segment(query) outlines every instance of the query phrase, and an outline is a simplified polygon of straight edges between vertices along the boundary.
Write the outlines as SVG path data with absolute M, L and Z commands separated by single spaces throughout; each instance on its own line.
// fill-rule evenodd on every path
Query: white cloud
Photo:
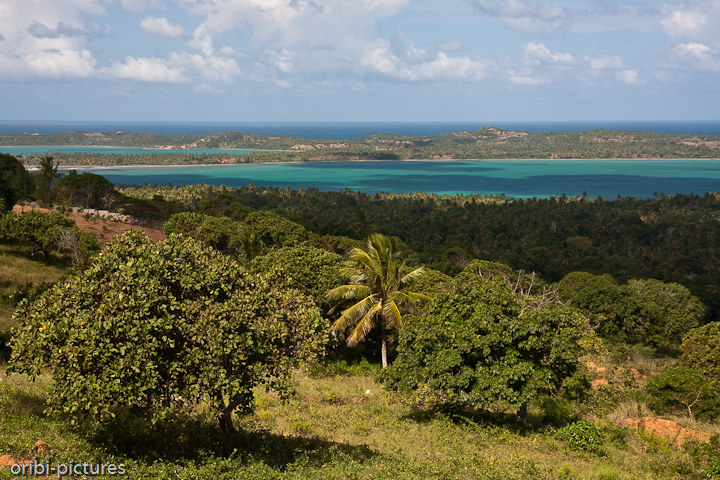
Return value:
M 184 52 L 172 52 L 166 58 L 148 57 L 127 57 L 124 62 L 114 62 L 112 66 L 101 70 L 104 74 L 114 78 L 150 82 L 180 83 L 191 81 L 193 72 L 205 80 L 214 83 L 231 83 L 241 72 L 235 61 L 229 58 L 214 56 L 205 56 L 198 54 L 191 54 Z
M 572 64 L 575 60 L 571 54 L 567 52 L 563 53 L 553 53 L 542 43 L 538 44 L 530 42 L 522 45 L 525 55 L 526 61 L 537 66 L 542 65 L 567 65 Z
M 393 34 L 390 41 L 393 53 L 404 62 L 411 64 L 414 64 L 426 62 L 432 58 L 425 50 L 416 48 L 413 42 L 408 40 L 404 31 L 398 28 Z
M 521 0 L 468 0 L 480 13 L 499 18 L 507 25 L 525 32 L 548 34 L 567 27 L 567 23 L 573 15 L 572 9 L 557 3 L 532 3 Z
M 694 42 L 691 42 L 678 45 L 671 50 L 677 59 L 688 66 L 694 66 L 702 70 L 716 71 L 720 71 L 720 56 L 717 55 L 717 51 L 706 45 Z
M 179 25 L 171 24 L 166 18 L 162 17 L 157 18 L 147 15 L 140 23 L 138 27 L 141 31 L 161 37 L 174 39 L 181 38 L 188 36 L 187 32 Z
M 350 2 L 343 0 L 177 0 L 189 13 L 206 18 L 195 31 L 188 45 L 208 56 L 218 55 L 226 34 L 242 35 L 244 42 L 243 54 L 256 59 L 255 72 L 248 72 L 248 78 L 283 78 L 287 82 L 297 83 L 293 79 L 302 78 L 313 81 L 323 81 L 329 78 L 362 79 L 376 79 L 387 78 L 420 81 L 478 80 L 486 76 L 487 62 L 463 57 L 449 56 L 443 48 L 436 56 L 416 46 L 401 29 L 394 32 L 389 41 L 382 37 L 376 21 L 399 13 L 408 6 L 410 0 L 357 0 Z M 446 46 L 448 51 L 465 47 L 457 42 Z M 285 88 L 290 86 L 275 82 Z
M 49 49 L 44 51 L 20 56 L 0 55 L 0 69 L 8 76 L 22 80 L 31 77 L 61 78 L 65 79 L 78 78 L 85 78 L 94 75 L 94 69 L 96 61 L 90 52 L 86 50 L 77 51 L 73 50 L 59 50 Z
M 664 32 L 674 38 L 720 46 L 720 0 L 690 0 L 677 7 L 666 7 L 664 18 L 659 22 Z
M 441 42 L 437 42 L 435 45 L 437 49 L 446 52 L 454 52 L 463 50 L 467 48 L 465 44 L 461 42 L 457 41 L 453 41 L 445 43 Z
M 112 66 L 104 69 L 103 72 L 115 78 L 141 81 L 146 82 L 160 82 L 175 83 L 184 82 L 188 80 L 185 74 L 185 68 L 171 66 L 167 60 L 152 57 L 148 58 L 139 58 L 127 57 L 124 63 L 114 62 Z
M 547 80 L 535 76 L 518 74 L 512 70 L 508 70 L 508 80 L 512 83 L 516 85 L 533 86 L 538 86 L 547 83 Z
M 590 68 L 594 70 L 622 69 L 624 66 L 622 59 L 618 56 L 607 56 L 603 55 L 603 56 L 595 58 L 591 58 L 587 56 L 584 57 L 587 62 L 589 62 Z
M 640 79 L 639 75 L 637 71 L 630 69 L 617 72 L 617 78 L 624 83 L 630 85 L 634 85 L 642 83 Z
M 481 61 L 474 61 L 467 57 L 449 57 L 443 52 L 439 52 L 436 59 L 431 61 L 403 68 L 397 73 L 398 77 L 410 80 L 431 80 L 435 81 L 450 80 L 483 80 L 487 75 L 488 63 Z
M 707 19 L 707 15 L 701 13 L 689 11 L 675 10 L 661 20 L 661 24 L 666 33 L 672 36 L 685 36 L 697 32 L 701 26 L 705 24 Z
M 89 39 L 100 32 L 100 28 L 88 19 L 90 15 L 105 15 L 106 11 L 102 0 L 35 0 L 30 8 L 27 3 L 17 0 L 0 2 L 0 29 L 3 33 L 4 41 L 0 42 L 0 71 L 4 72 L 5 79 L 23 81 L 37 77 L 58 78 L 85 78 L 93 75 L 96 61 L 87 46 Z

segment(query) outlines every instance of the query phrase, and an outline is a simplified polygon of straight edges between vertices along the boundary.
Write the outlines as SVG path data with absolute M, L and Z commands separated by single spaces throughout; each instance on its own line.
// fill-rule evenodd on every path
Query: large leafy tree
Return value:
M 387 386 L 392 389 L 411 392 L 422 398 L 420 402 L 487 409 L 495 406 L 518 409 L 520 418 L 526 414 L 527 403 L 541 394 L 559 395 L 564 391 L 577 391 L 587 386 L 580 358 L 596 345 L 593 332 L 584 316 L 573 309 L 558 304 L 542 309 L 523 309 L 522 303 L 505 282 L 497 279 L 487 281 L 476 275 L 464 275 L 457 279 L 455 291 L 438 295 L 428 306 L 423 316 L 411 320 L 401 332 L 397 360 L 383 373 Z
M 11 155 L 0 153 L 0 204 L 0 208 L 7 210 L 12 210 L 18 200 L 32 193 L 32 180 L 22 163 L 15 157 Z
M 374 234 L 368 239 L 366 250 L 353 249 L 347 257 L 354 262 L 356 266 L 340 269 L 340 275 L 348 279 L 351 283 L 330 290 L 325 297 L 330 301 L 338 301 L 336 308 L 351 304 L 333 325 L 334 332 L 341 333 L 351 329 L 346 341 L 349 346 L 356 346 L 378 322 L 381 330 L 381 355 L 383 368 L 387 368 L 387 329 L 393 327 L 399 330 L 403 327 L 403 314 L 418 314 L 417 306 L 420 302 L 431 300 L 427 295 L 406 291 L 407 282 L 424 275 L 424 267 L 405 272 L 406 261 L 393 240 L 380 234 Z
M 253 406 L 253 388 L 264 383 L 285 394 L 290 390 L 289 377 L 295 363 L 321 351 L 328 337 L 329 327 L 310 298 L 296 291 L 273 287 L 267 276 L 251 275 L 228 257 L 185 236 L 172 235 L 164 241 L 155 243 L 142 233 L 131 231 L 113 241 L 86 270 L 65 278 L 33 303 L 21 302 L 16 313 L 22 325 L 12 338 L 11 371 L 36 375 L 50 367 L 54 378 L 51 407 L 75 416 L 86 414 L 111 416 L 117 407 L 141 409 L 156 419 L 164 417 L 173 405 L 203 402 L 215 411 L 221 427 L 227 432 L 235 431 L 231 415 L 250 411 Z
M 74 206 L 80 206 L 91 209 L 97 209 L 108 208 L 112 203 L 114 196 L 114 187 L 111 182 L 102 176 L 86 172 L 79 175 L 74 169 L 70 173 L 62 178 L 58 186 L 57 195 L 63 203 Z

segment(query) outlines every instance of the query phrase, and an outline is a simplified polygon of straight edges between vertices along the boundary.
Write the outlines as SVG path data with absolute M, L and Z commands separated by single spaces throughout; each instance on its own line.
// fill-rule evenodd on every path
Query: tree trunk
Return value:
M 232 414 L 236 407 L 237 407 L 238 403 L 230 400 L 226 406 L 223 401 L 221 397 L 220 401 L 223 406 L 221 410 L 218 418 L 221 430 L 226 434 L 230 435 L 236 432 L 233 422 L 232 418 Z
M 517 421 L 525 421 L 527 417 L 528 413 L 527 408 L 528 410 L 528 404 L 527 402 L 523 402 L 520 407 L 520 408 L 517 413 Z
M 386 325 L 384 317 L 381 321 L 381 353 L 382 367 L 383 369 L 388 366 L 387 359 L 386 336 Z

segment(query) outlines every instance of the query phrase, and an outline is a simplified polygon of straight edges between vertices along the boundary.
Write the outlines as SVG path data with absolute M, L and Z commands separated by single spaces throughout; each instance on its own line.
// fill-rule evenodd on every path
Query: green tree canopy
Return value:
M 351 332 L 347 337 L 347 345 L 352 346 L 357 345 L 379 321 L 381 330 L 381 353 L 383 369 L 387 367 L 387 351 L 386 330 L 391 327 L 400 330 L 403 326 L 403 315 L 407 313 L 418 314 L 417 304 L 431 299 L 425 295 L 407 291 L 406 286 L 411 279 L 424 275 L 424 268 L 420 267 L 409 272 L 404 272 L 406 261 L 393 240 L 380 234 L 372 234 L 368 240 L 366 250 L 354 249 L 347 257 L 356 265 L 340 270 L 340 275 L 348 279 L 352 284 L 340 286 L 328 292 L 325 297 L 330 301 L 338 302 L 335 308 L 342 307 L 351 302 L 333 326 L 334 332 L 342 334 L 350 328 Z
M 320 246 L 319 238 L 314 234 L 308 231 L 301 225 L 271 212 L 263 211 L 258 211 L 246 215 L 245 222 L 250 228 L 265 245 L 269 247 L 276 247 L 291 246 L 306 242 L 316 246 Z
M 320 315 L 311 298 L 293 290 L 282 290 L 272 286 L 267 277 L 250 274 L 228 257 L 185 236 L 172 235 L 162 242 L 155 243 L 142 233 L 131 231 L 113 241 L 93 261 L 89 268 L 59 282 L 33 303 L 21 302 L 16 313 L 22 326 L 12 339 L 11 371 L 38 375 L 47 367 L 53 371 L 52 408 L 74 415 L 86 414 L 109 415 L 119 406 L 140 408 L 158 418 L 164 416 L 172 405 L 205 402 L 216 411 L 221 427 L 228 432 L 233 431 L 232 412 L 249 412 L 253 405 L 253 388 L 263 382 L 287 394 L 291 368 L 298 360 L 311 357 L 323 348 L 328 338 L 329 327 Z
M 342 281 L 337 272 L 346 264 L 339 255 L 327 252 L 321 249 L 306 245 L 291 246 L 274 250 L 265 255 L 257 257 L 252 261 L 251 267 L 253 271 L 260 274 L 280 269 L 282 274 L 275 276 L 273 280 L 278 287 L 296 289 L 311 295 L 321 311 L 325 312 L 330 306 L 325 297 L 326 292 L 341 285 Z
M 75 206 L 80 206 L 90 209 L 101 209 L 108 208 L 112 203 L 114 195 L 114 187 L 110 181 L 100 175 L 87 172 L 79 174 L 73 169 L 70 173 L 62 178 L 58 186 L 57 196 L 60 201 L 68 205 Z
M 559 291 L 562 298 L 569 301 L 587 315 L 599 334 L 605 338 L 634 344 L 640 343 L 655 347 L 678 348 L 684 335 L 698 324 L 705 314 L 703 304 L 684 287 L 675 283 L 665 283 L 656 279 L 642 280 L 630 280 L 627 285 L 617 285 L 609 275 L 597 276 L 582 272 L 574 272 L 563 278 L 559 283 Z
M 687 367 L 696 369 L 703 373 L 706 377 L 715 379 L 720 381 L 720 322 L 714 322 L 692 330 L 686 336 L 683 343 L 683 354 L 680 362 Z
M 11 155 L 0 153 L 0 201 L 5 210 L 11 211 L 18 200 L 32 194 L 33 188 L 33 182 L 29 174 L 23 164 L 15 157 Z
M 397 358 L 384 374 L 388 388 L 401 391 L 430 392 L 439 403 L 485 409 L 495 406 L 523 409 L 524 405 L 542 393 L 556 395 L 566 391 L 576 391 L 586 386 L 586 379 L 581 369 L 581 357 L 597 346 L 594 334 L 585 317 L 574 309 L 556 305 L 540 310 L 528 310 L 521 316 L 521 304 L 505 283 L 499 280 L 484 280 L 478 276 L 458 280 L 456 291 L 439 295 L 428 306 L 424 315 L 410 318 L 401 332 Z

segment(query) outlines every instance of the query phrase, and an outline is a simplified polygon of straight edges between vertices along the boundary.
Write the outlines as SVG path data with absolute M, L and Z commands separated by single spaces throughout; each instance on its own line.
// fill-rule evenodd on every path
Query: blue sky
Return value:
M 0 120 L 280 121 L 487 121 L 642 120 L 720 120 L 720 0 L 651 1 L 397 0 L 0 0 Z

